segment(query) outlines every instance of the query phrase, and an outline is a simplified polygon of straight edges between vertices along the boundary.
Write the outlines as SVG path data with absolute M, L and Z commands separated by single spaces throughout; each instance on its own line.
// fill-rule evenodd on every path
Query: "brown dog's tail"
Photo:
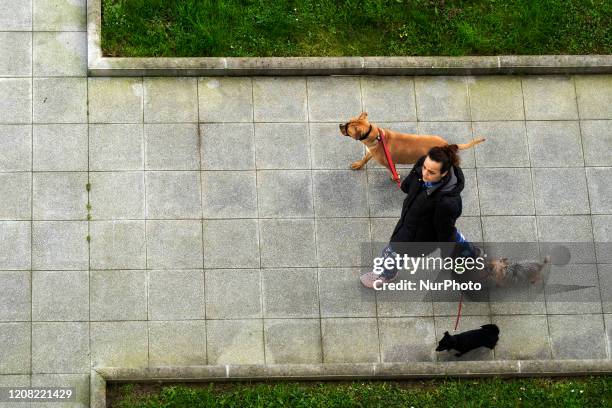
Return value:
M 463 150 L 471 148 L 476 145 L 481 143 L 485 141 L 486 139 L 481 137 L 473 140 L 467 143 L 457 145 L 459 150 Z

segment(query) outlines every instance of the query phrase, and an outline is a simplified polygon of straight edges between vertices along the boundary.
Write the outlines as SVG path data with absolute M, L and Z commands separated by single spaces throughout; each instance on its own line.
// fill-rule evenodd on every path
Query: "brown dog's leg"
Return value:
M 372 157 L 372 155 L 370 151 L 368 150 L 366 154 L 362 159 L 355 162 L 350 165 L 351 169 L 356 170 L 361 169 Z

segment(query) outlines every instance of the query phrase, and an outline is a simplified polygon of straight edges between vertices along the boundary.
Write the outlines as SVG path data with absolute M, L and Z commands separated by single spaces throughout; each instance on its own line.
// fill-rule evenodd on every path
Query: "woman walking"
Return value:
M 455 224 L 462 211 L 462 202 L 460 194 L 464 187 L 464 175 L 459 165 L 458 146 L 455 144 L 433 148 L 416 162 L 410 173 L 401 184 L 402 191 L 407 194 L 404 201 L 400 218 L 391 236 L 389 244 L 382 250 L 381 258 L 394 258 L 398 255 L 407 255 L 413 257 L 425 255 L 439 247 L 443 250 L 442 258 L 446 255 L 454 257 L 478 257 L 482 251 L 467 241 L 463 235 L 456 229 Z M 375 281 L 390 282 L 398 276 L 397 268 L 386 268 L 382 274 L 371 272 L 361 275 L 361 281 L 364 286 L 372 288 Z

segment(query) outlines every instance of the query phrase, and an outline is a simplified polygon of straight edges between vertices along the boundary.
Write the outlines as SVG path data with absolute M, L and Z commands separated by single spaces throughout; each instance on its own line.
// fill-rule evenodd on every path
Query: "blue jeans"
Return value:
M 474 245 L 467 241 L 463 234 L 458 230 L 456 230 L 455 241 L 458 245 L 458 253 L 457 257 L 476 257 L 476 251 Z M 392 279 L 396 275 L 398 271 L 395 267 L 386 268 L 383 261 L 383 271 L 380 276 L 387 279 Z M 387 244 L 383 249 L 381 253 L 381 258 L 395 258 L 396 254 L 390 244 Z

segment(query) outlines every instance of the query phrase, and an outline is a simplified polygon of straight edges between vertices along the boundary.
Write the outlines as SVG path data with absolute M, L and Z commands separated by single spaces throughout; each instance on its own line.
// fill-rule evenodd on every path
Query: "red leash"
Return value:
M 397 183 L 398 186 L 401 190 L 401 185 L 400 178 L 397 172 L 386 143 L 385 138 L 384 132 L 382 128 L 379 128 L 379 134 L 378 138 L 382 144 L 385 156 L 390 169 L 392 173 L 393 180 Z
M 463 297 L 463 295 L 461 292 L 459 302 L 457 315 L 455 324 L 454 329 L 454 331 L 456 331 L 458 326 L 461 314 Z

